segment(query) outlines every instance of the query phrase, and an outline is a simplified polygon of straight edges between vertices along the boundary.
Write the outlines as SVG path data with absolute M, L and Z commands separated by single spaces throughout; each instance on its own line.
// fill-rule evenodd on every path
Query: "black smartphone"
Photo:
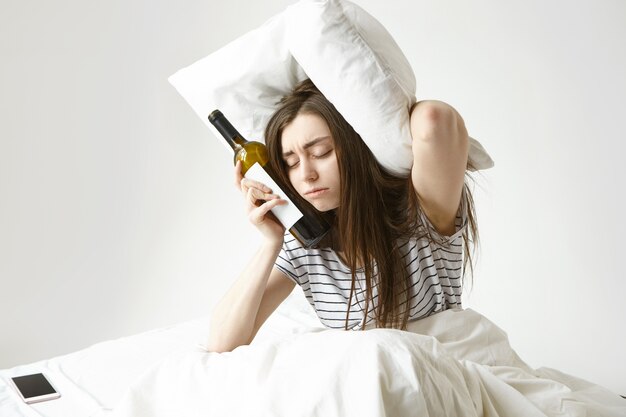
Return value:
M 23 401 L 29 404 L 49 400 L 58 398 L 61 396 L 42 373 L 33 374 L 13 377 L 10 378 L 11 382 L 21 397 Z

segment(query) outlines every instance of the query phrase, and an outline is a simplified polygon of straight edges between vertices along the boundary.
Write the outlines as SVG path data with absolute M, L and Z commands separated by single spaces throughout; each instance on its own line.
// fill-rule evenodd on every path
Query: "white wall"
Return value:
M 207 315 L 252 256 L 260 240 L 248 222 L 233 184 L 232 165 L 222 147 L 167 81 L 168 76 L 259 25 L 292 1 L 71 1 L 44 2 L 3 0 L 0 32 L 0 369 L 74 351 L 102 341 Z M 473 290 L 467 294 L 466 305 L 488 316 L 507 332 L 518 353 L 533 367 L 548 366 L 596 382 L 625 395 L 624 329 L 626 281 L 621 265 L 625 227 L 622 218 L 626 173 L 623 125 L 626 91 L 626 5 L 621 1 L 551 2 L 444 1 L 432 2 L 359 0 L 360 4 L 380 20 L 396 39 L 415 68 L 419 99 L 438 99 L 452 104 L 463 116 L 471 135 L 479 139 L 496 161 L 496 167 L 479 175 L 475 194 L 482 241 Z

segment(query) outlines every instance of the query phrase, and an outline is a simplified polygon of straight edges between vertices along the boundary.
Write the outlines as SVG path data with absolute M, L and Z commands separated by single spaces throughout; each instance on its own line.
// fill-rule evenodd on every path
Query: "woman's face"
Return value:
M 300 114 L 289 124 L 283 129 L 281 140 L 283 155 L 283 159 L 287 164 L 288 176 L 293 186 L 300 195 L 309 202 L 319 211 L 323 212 L 338 208 L 340 199 L 340 176 L 335 151 L 335 145 L 328 126 L 324 119 L 314 114 Z M 322 190 L 318 192 L 311 192 L 315 190 Z

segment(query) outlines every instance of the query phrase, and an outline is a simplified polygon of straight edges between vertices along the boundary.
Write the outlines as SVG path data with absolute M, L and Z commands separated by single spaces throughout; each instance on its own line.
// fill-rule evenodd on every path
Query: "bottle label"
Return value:
M 286 205 L 281 205 L 274 207 L 271 211 L 278 219 L 287 230 L 288 230 L 299 220 L 304 216 L 299 209 L 293 203 L 262 167 L 259 163 L 256 163 L 247 170 L 244 176 L 259 182 L 271 188 L 272 192 L 289 203 Z

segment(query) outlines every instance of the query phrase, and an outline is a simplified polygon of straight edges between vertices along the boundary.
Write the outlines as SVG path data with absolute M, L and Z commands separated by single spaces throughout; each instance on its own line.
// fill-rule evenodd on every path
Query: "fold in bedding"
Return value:
M 178 352 L 149 370 L 131 386 L 111 415 L 119 417 L 170 416 L 174 415 L 197 416 L 361 416 L 506 416 L 510 417 L 557 416 L 626 416 L 626 401 L 604 388 L 551 369 L 534 370 L 521 360 L 509 344 L 506 334 L 483 316 L 470 309 L 446 311 L 410 324 L 409 331 L 377 329 L 361 332 L 321 329 L 271 340 L 252 346 L 241 346 L 229 353 L 209 353 L 200 349 Z
M 390 416 L 626 416 L 626 400 L 600 386 L 549 368 L 531 369 L 511 348 L 506 333 L 480 314 L 470 309 L 445 311 L 409 324 L 408 331 L 370 328 L 366 331 L 350 332 L 326 329 L 320 323 L 301 293 L 294 292 L 266 322 L 251 345 L 241 346 L 228 353 L 208 353 L 201 345 L 208 331 L 206 318 L 97 344 L 81 351 L 40 362 L 0 371 L 0 416 L 66 417 L 79 416 L 117 417 L 206 416 Z M 7 384 L 9 376 L 44 371 L 62 394 L 61 399 L 30 405 L 25 405 Z

